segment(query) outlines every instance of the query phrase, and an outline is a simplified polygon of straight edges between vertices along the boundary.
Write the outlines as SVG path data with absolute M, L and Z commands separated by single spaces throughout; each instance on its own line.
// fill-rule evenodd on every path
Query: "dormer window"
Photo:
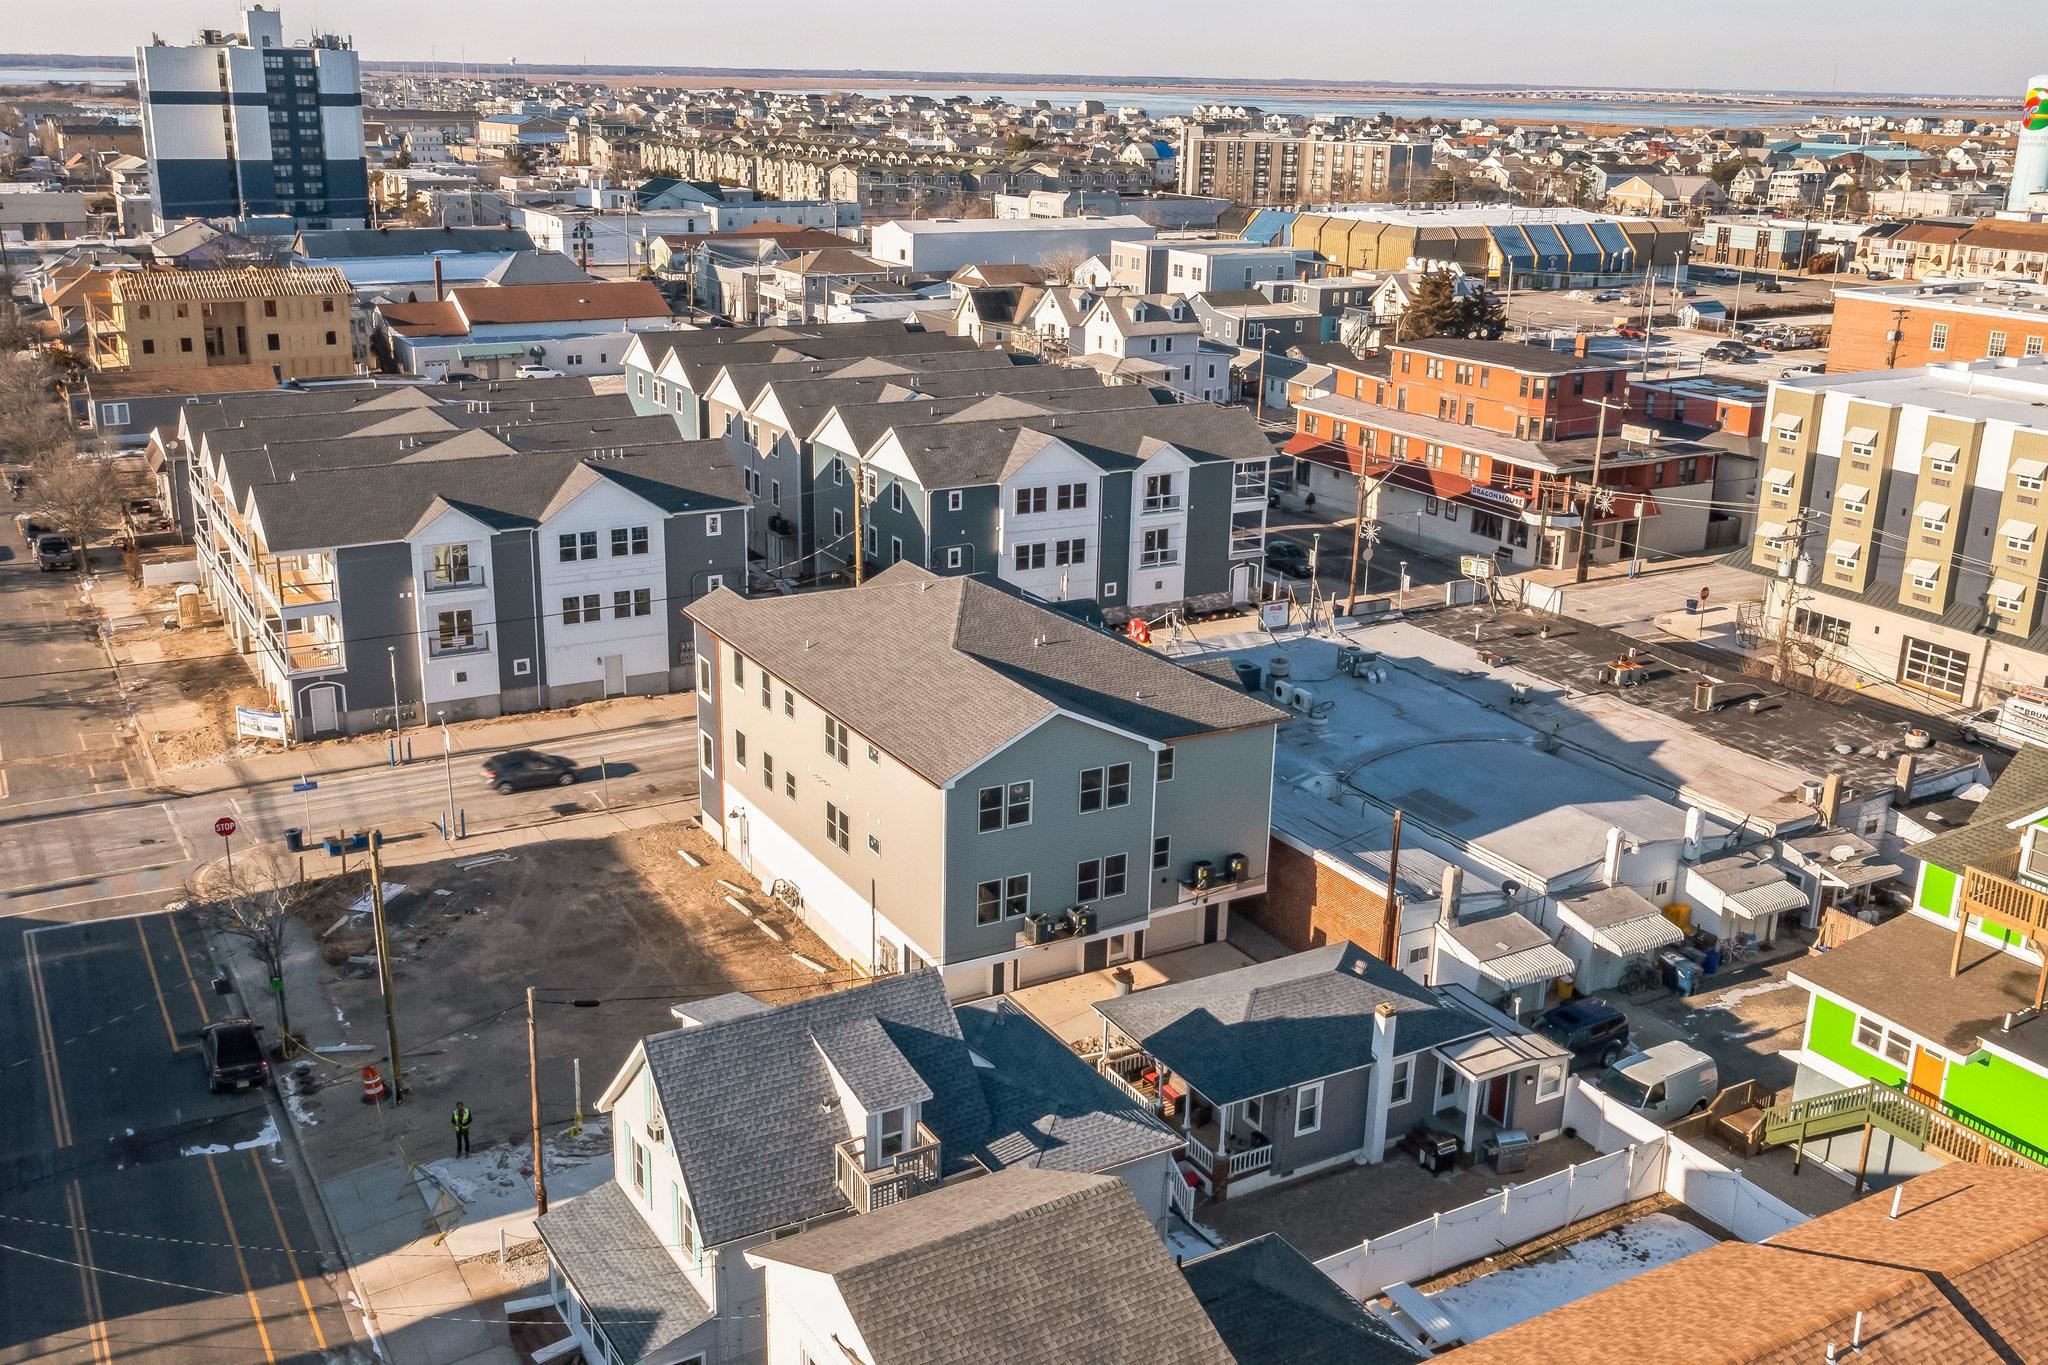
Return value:
M 896 1156 L 906 1149 L 909 1124 L 909 1112 L 907 1108 L 900 1107 L 883 1111 L 878 1116 L 879 1138 L 879 1152 L 882 1157 Z

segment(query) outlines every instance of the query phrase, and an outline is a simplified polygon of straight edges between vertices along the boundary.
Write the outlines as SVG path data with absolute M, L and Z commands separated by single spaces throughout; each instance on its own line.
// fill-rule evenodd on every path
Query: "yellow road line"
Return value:
M 182 1052 L 185 1048 L 179 1041 L 171 1018 L 159 975 L 154 964 L 152 951 L 143 927 L 143 919 L 139 917 L 134 921 L 145 965 L 151 978 L 153 990 L 158 1004 L 171 1049 L 175 1053 Z
M 266 1361 L 274 1365 L 276 1358 L 258 1300 L 250 1278 L 240 1242 L 218 1174 L 213 1154 L 203 1157 L 224 1219 L 230 1245 L 245 1289 L 246 1298 L 256 1326 Z
M 67 1213 L 71 1220 L 75 1256 L 78 1262 L 82 1297 L 88 1319 L 88 1337 L 95 1362 L 111 1362 L 113 1357 L 97 1280 L 97 1268 L 92 1253 L 87 1216 L 80 1184 L 74 1180 L 67 1187 Z
M 40 962 L 32 930 L 22 935 L 33 1009 L 46 1080 L 56 1147 L 62 1149 L 71 1145 L 72 1138 L 53 1029 L 48 1013 L 47 998 L 42 984 Z
M 277 1204 L 273 1196 L 260 1160 L 252 1149 L 247 1154 L 272 1217 L 278 1237 L 278 1245 L 283 1249 L 309 1323 L 312 1328 L 317 1346 L 323 1351 L 327 1349 L 327 1342 L 311 1301 L 309 1292 L 299 1268 Z
M 178 927 L 175 912 L 164 916 L 168 923 L 196 1005 L 202 1025 L 210 1021 L 209 1010 L 204 996 L 200 989 Z

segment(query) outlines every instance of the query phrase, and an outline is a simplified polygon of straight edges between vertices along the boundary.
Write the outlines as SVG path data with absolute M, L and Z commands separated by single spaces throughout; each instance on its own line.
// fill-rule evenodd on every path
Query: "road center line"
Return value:
M 175 912 L 166 915 L 181 963 L 185 970 L 187 983 L 190 987 L 203 1026 L 210 1021 L 210 1014 L 203 994 L 200 990 L 178 927 Z
M 56 1147 L 60 1150 L 72 1144 L 53 1027 L 48 1014 L 47 998 L 42 985 L 40 964 L 33 933 L 23 935 L 24 952 L 27 961 L 32 1007 L 43 1062 Z
M 165 1028 L 172 1053 L 180 1053 L 186 1049 L 179 1041 L 168 1010 L 168 1006 L 160 977 L 153 960 L 153 954 L 144 929 L 144 920 L 138 916 L 134 921 L 139 944 Z
M 268 1184 L 267 1177 L 256 1151 L 250 1149 L 246 1154 L 256 1174 L 259 1185 L 270 1211 L 278 1238 L 278 1245 L 282 1249 L 292 1273 L 304 1310 L 319 1349 L 327 1350 L 327 1341 L 319 1322 L 281 1217 L 281 1213 Z
M 213 1154 L 207 1154 L 204 1159 L 223 1217 L 229 1241 L 245 1291 L 248 1304 L 256 1326 L 266 1361 L 275 1365 L 276 1358 L 257 1296 L 250 1278 L 243 1251 L 218 1173 Z

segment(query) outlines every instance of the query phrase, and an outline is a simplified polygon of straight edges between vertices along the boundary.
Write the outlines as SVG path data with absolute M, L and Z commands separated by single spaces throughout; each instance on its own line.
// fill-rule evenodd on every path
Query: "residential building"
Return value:
M 1728 196 L 1716 182 L 1706 176 L 1653 174 L 1631 176 L 1608 187 L 1606 194 L 1606 206 L 1620 213 L 1653 217 L 1682 217 L 1707 213 L 1726 207 Z
M 356 372 L 350 324 L 354 293 L 339 272 L 331 269 L 251 268 L 232 270 L 148 269 L 94 270 L 83 275 L 51 300 L 52 310 L 81 310 L 88 358 L 93 370 L 143 372 L 257 365 L 270 367 L 273 380 L 346 376 Z
M 1511 342 L 1437 338 L 1392 345 L 1380 358 L 1337 362 L 1334 391 L 1297 402 L 1297 434 L 1282 450 L 1296 459 L 1295 480 L 1303 489 L 1347 504 L 1357 497 L 1357 478 L 1369 479 L 1368 507 L 1389 537 L 1439 553 L 1492 555 L 1504 565 L 1555 567 L 1574 562 L 1590 516 L 1591 558 L 1603 563 L 1653 551 L 1689 554 L 1712 544 L 1717 516 L 1711 493 L 1721 452 L 1688 434 L 1635 421 L 1642 404 L 1631 397 L 1626 366 L 1589 356 Z M 1588 506 L 1582 487 L 1592 479 L 1598 446 L 1598 484 L 1611 492 Z
M 799 1365 L 852 1356 L 869 1365 L 969 1365 L 989 1359 L 993 1341 L 1003 1358 L 1021 1365 L 1107 1365 L 1140 1360 L 1166 1365 L 1234 1365 L 1235 1359 L 1163 1247 L 1147 1245 L 1129 1191 L 1109 1178 L 1037 1171 L 1009 1171 L 952 1187 L 863 1219 L 811 1230 L 749 1251 L 748 1260 L 766 1270 L 768 1365 Z
M 1512 1128 L 1540 1141 L 1562 1131 L 1569 1053 L 1491 1009 L 1460 987 L 1427 988 L 1351 943 L 1340 943 L 1202 978 L 1156 986 L 1093 1003 L 1104 1024 L 1103 1066 L 1156 1104 L 1186 1141 L 1186 1164 L 1209 1198 L 1226 1199 L 1348 1164 L 1378 1163 L 1417 1124 L 1428 1123 L 1459 1133 L 1460 1150 L 1474 1153 L 1487 1135 Z
M 1320 269 L 1311 256 L 1291 248 L 1264 247 L 1253 244 L 1225 242 L 1170 245 L 1166 253 L 1164 292 L 1179 295 L 1255 290 L 1266 282 L 1292 280 Z
M 2048 673 L 2048 625 L 2042 617 L 2042 483 L 2048 476 L 2048 358 L 2011 357 L 1883 371 L 1799 377 L 1772 382 L 1756 532 L 1740 560 L 1768 580 L 1759 622 L 1764 640 L 1785 639 L 1784 655 L 1811 671 L 1860 686 L 1876 684 L 1901 701 L 1937 710 L 1983 705 Z
M 292 242 L 292 257 L 299 265 L 337 268 L 366 299 L 389 299 L 416 302 L 433 299 L 452 285 L 482 283 L 519 258 L 555 261 L 559 253 L 540 253 L 525 232 L 514 228 L 383 227 L 301 231 Z M 560 266 L 575 272 L 574 263 L 560 256 Z
M 1283 352 L 1298 345 L 1322 342 L 1328 320 L 1312 303 L 1276 302 L 1260 291 L 1216 292 L 1193 295 L 1191 302 L 1205 339 L 1230 347 Z
M 984 995 L 1226 936 L 1230 903 L 1264 889 L 1269 765 L 1279 713 L 1261 701 L 1001 589 L 900 563 L 851 590 L 764 600 L 717 592 L 687 610 L 697 634 L 703 825 L 764 885 L 786 886 L 805 921 L 841 956 L 868 969 L 921 965 L 938 970 L 955 999 Z M 934 704 L 957 712 L 957 723 L 932 724 Z
M 876 223 L 870 230 L 869 254 L 881 262 L 919 274 L 947 275 L 967 265 L 1003 263 L 1043 264 L 1051 259 L 1070 256 L 1081 259 L 1108 251 L 1115 240 L 1145 240 L 1157 234 L 1154 226 L 1128 214 L 1105 218 L 959 219 L 910 219 Z
M 1183 296 L 1108 293 L 1098 297 L 1081 321 L 1081 346 L 1068 348 L 1076 360 L 1120 381 L 1167 387 L 1184 400 L 1220 404 L 1228 399 L 1230 351 L 1203 343 L 1203 326 L 1192 304 Z
M 395 714 L 496 715 L 631 693 L 660 693 L 693 675 L 682 606 L 723 584 L 744 585 L 747 499 L 725 441 L 684 442 L 664 417 L 634 418 L 622 398 L 592 396 L 587 380 L 437 387 L 353 385 L 189 402 L 178 410 L 176 435 L 157 440 L 189 472 L 191 524 L 204 589 L 260 681 L 300 736 L 389 724 Z
M 1942 1359 L 2029 1359 L 2048 1349 L 2048 1335 L 2025 1293 L 2048 1246 L 2048 1180 L 2039 1169 L 1954 1163 L 1759 1241 L 1727 1240 L 1576 1299 L 1438 1357 L 1454 1365 L 1548 1365 L 1564 1343 L 1591 1359 L 1621 1359 L 1664 1365 L 1700 1359 L 1706 1335 L 1713 1359 L 1736 1365 L 1786 1365 L 1835 1357 L 1886 1365 Z
M 1831 372 L 1848 373 L 2017 356 L 2041 356 L 2048 345 L 2048 283 L 1976 279 L 1948 279 L 1921 283 L 1864 285 L 1837 289 L 1827 364 Z
M 513 205 L 508 219 L 524 231 L 538 249 L 565 254 L 587 270 L 596 267 L 648 266 L 652 240 L 665 234 L 698 235 L 716 230 L 708 206 L 649 212 L 621 209 L 597 209 L 584 204 L 551 201 Z
M 520 366 L 544 366 L 572 376 L 621 373 L 631 336 L 638 331 L 668 327 L 674 321 L 663 295 L 651 281 L 588 281 L 577 283 L 458 287 L 436 302 L 378 304 L 375 329 L 400 373 L 437 379 L 461 372 L 487 379 L 512 377 Z
M 847 1225 L 872 1244 L 889 1236 L 896 1206 L 915 1202 L 917 1223 L 944 1217 L 951 1190 L 966 1189 L 985 1207 L 1020 1175 L 1088 1183 L 1097 1172 L 1117 1202 L 1119 1255 L 1166 1258 L 1160 1239 L 1186 1195 L 1174 1162 L 1180 1137 L 1097 1073 L 1022 1011 L 1001 999 L 954 1007 L 937 975 L 916 971 L 776 1007 L 737 992 L 676 1006 L 680 1028 L 642 1038 L 597 1102 L 611 1118 L 614 1170 L 606 1183 L 554 1207 L 536 1222 L 550 1259 L 549 1292 L 590 1360 L 738 1362 L 782 1359 L 781 1338 L 790 1325 L 757 1255 L 796 1244 L 807 1229 Z
M 2048 221 L 1998 218 L 1967 219 L 1910 223 L 1889 238 L 1887 251 L 1872 262 L 1906 279 L 1940 281 L 1950 278 L 2048 282 Z
M 369 217 L 359 61 L 348 39 L 316 32 L 307 42 L 286 44 L 280 13 L 257 4 L 244 11 L 239 34 L 204 29 L 193 46 L 172 47 L 159 40 L 136 50 L 137 73 L 156 227 L 160 232 L 188 218 L 233 219 L 283 214 L 312 229 L 361 227 Z
M 1433 173 L 1433 145 L 1417 137 L 1347 138 L 1214 130 L 1190 121 L 1183 129 L 1177 160 L 1182 194 L 1222 196 L 1244 206 L 1349 203 L 1427 200 Z
M 1276 1233 L 1268 1233 L 1185 1263 L 1182 1270 L 1192 1291 L 1238 1365 L 1410 1365 L 1422 1357 L 1313 1262 Z
M 758 292 L 759 306 L 754 318 L 764 324 L 800 324 L 826 321 L 835 291 L 854 284 L 877 285 L 901 282 L 902 271 L 843 246 L 808 250 L 793 258 L 776 263 L 761 282 Z
M 81 191 L 50 188 L 41 184 L 25 181 L 0 184 L 0 238 L 16 238 L 25 242 L 59 242 L 86 236 L 91 224 L 87 195 Z

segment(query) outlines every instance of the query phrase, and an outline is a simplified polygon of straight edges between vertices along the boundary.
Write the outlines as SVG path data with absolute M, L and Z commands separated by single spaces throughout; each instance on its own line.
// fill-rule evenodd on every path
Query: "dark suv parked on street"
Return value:
M 1621 1011 L 1595 998 L 1580 998 L 1563 1003 L 1544 1013 L 1537 1022 L 1537 1032 L 1571 1051 L 1572 1057 L 1570 1070 L 1574 1072 L 1608 1066 L 1630 1051 L 1628 1019 Z

